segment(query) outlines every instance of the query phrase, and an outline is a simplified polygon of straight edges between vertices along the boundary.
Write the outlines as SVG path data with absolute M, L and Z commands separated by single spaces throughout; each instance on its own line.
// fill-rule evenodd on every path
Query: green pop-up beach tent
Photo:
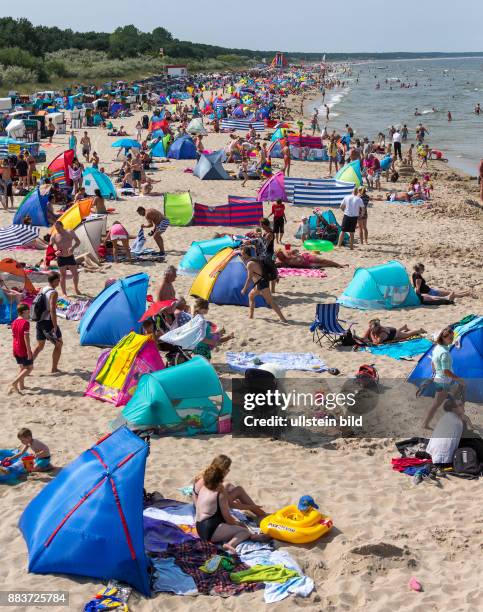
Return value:
M 186 226 L 190 224 L 193 218 L 193 205 L 189 191 L 181 193 L 165 193 L 164 198 L 164 214 L 169 220 L 171 225 L 178 226 Z

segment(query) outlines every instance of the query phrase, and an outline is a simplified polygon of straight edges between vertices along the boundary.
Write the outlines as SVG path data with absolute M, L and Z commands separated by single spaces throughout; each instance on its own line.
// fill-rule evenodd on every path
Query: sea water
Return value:
M 351 75 L 340 74 L 340 80 L 345 82 L 344 87 L 326 91 L 325 102 L 330 108 L 329 123 L 326 122 L 326 112 L 319 100 L 313 106 L 319 106 L 320 127 L 326 125 L 330 133 L 334 128 L 342 135 L 348 122 L 354 130 L 356 139 L 366 136 L 371 140 L 377 140 L 377 134 L 382 131 L 388 139 L 388 130 L 392 125 L 397 126 L 407 125 L 409 129 L 409 142 L 415 141 L 415 129 L 420 121 L 430 131 L 425 141 L 432 147 L 442 151 L 452 166 L 475 176 L 483 153 L 483 109 L 479 116 L 473 112 L 477 102 L 483 107 L 483 61 L 483 57 L 382 61 L 375 61 L 351 64 Z M 450 110 L 453 121 L 448 121 L 447 114 Z M 401 82 L 412 87 L 401 88 Z M 421 115 L 415 116 L 416 107 Z

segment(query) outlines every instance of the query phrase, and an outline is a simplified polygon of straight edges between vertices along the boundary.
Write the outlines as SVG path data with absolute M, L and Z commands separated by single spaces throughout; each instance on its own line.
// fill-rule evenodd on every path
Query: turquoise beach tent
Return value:
M 89 167 L 84 170 L 82 174 L 83 178 L 83 184 L 86 190 L 86 194 L 93 197 L 96 189 L 99 189 L 103 198 L 112 200 L 117 199 L 117 194 L 114 186 L 109 176 L 95 168 Z
M 178 269 L 180 273 L 189 274 L 195 274 L 201 270 L 205 265 L 210 257 L 214 255 L 224 248 L 229 247 L 235 248 L 241 244 L 241 240 L 236 240 L 230 236 L 226 235 L 218 238 L 196 242 L 192 242 L 191 245 L 179 264 Z
M 151 153 L 152 157 L 162 158 L 166 158 L 168 156 L 168 152 L 170 137 L 170 135 L 168 134 L 159 139 L 151 148 Z
M 112 425 L 116 426 L 122 422 L 132 429 L 137 430 L 155 427 L 166 433 L 185 435 L 216 433 L 222 430 L 221 424 L 231 419 L 231 400 L 225 392 L 214 367 L 204 358 L 196 354 L 191 360 L 175 366 L 141 376 L 133 397 L 123 409 L 121 414 Z
M 94 300 L 90 305 L 81 320 L 78 328 L 81 346 L 89 346 L 110 347 L 118 343 L 120 339 L 132 331 L 138 332 L 141 326 L 139 322 L 146 309 L 146 301 L 149 278 L 146 273 L 138 273 L 119 280 L 105 288 Z
M 360 160 L 355 160 L 344 166 L 335 174 L 334 179 L 346 182 L 355 184 L 357 186 L 361 186 L 363 181 L 361 171 L 361 167 Z
M 101 580 L 115 579 L 127 583 L 146 596 L 150 596 L 150 579 L 144 545 L 143 516 L 143 491 L 146 459 L 148 454 L 148 445 L 125 426 L 102 439 L 59 472 L 28 504 L 19 521 L 19 527 L 27 544 L 29 555 L 29 572 L 41 574 L 56 573 L 91 577 Z
M 357 268 L 352 280 L 342 295 L 337 301 L 346 307 L 362 309 L 388 309 L 420 306 L 420 301 L 411 284 L 406 269 L 397 261 L 390 261 L 384 264 L 368 268 Z

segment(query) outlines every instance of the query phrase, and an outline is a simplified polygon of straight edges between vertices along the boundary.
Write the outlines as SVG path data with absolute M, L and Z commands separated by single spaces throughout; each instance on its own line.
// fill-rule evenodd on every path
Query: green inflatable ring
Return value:
M 328 252 L 334 250 L 334 244 L 327 240 L 305 240 L 303 244 L 305 249 L 311 251 L 315 251 Z

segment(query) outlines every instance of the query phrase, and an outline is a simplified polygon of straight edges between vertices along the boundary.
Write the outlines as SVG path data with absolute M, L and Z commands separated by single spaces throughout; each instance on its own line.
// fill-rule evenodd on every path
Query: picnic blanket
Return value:
M 326 278 L 328 275 L 324 270 L 311 268 L 290 268 L 280 267 L 278 269 L 278 273 L 281 278 L 288 277 L 296 277 L 319 278 Z
M 243 373 L 250 368 L 258 368 L 264 364 L 268 364 L 275 365 L 279 368 L 285 370 L 294 370 L 318 372 L 326 371 L 328 367 L 319 357 L 312 353 L 272 353 L 270 352 L 258 354 L 251 352 L 226 352 L 226 359 L 228 366 L 234 371 Z
M 384 355 L 398 360 L 425 353 L 432 346 L 432 342 L 425 338 L 415 338 L 403 341 L 379 345 L 371 345 L 363 347 L 359 350 L 369 351 L 373 354 Z
M 58 298 L 56 307 L 56 311 L 58 316 L 67 320 L 71 320 L 76 321 L 80 320 L 86 311 L 92 301 L 88 299 L 81 299 L 70 301 L 64 298 Z

